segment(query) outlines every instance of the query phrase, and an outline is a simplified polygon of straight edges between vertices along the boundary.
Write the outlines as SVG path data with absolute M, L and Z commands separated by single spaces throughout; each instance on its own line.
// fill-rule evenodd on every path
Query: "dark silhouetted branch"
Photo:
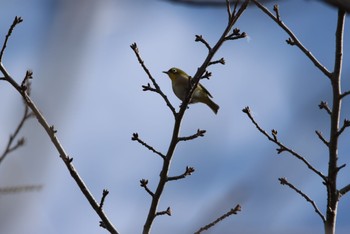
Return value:
M 328 147 L 329 147 L 329 142 L 326 140 L 325 139 L 322 134 L 321 132 L 317 131 L 315 131 L 315 132 L 321 141 Z
M 139 62 L 151 81 L 154 87 L 149 86 L 143 86 L 144 89 L 157 92 L 161 95 L 171 110 L 175 117 L 175 120 L 172 135 L 167 152 L 165 155 L 162 167 L 160 174 L 160 178 L 156 190 L 152 194 L 152 199 L 148 215 L 143 228 L 143 234 L 148 234 L 155 218 L 160 213 L 156 211 L 166 183 L 170 180 L 179 179 L 193 172 L 189 167 L 184 174 L 176 177 L 168 177 L 169 168 L 175 151 L 176 146 L 179 142 L 195 138 L 205 133 L 200 131 L 196 134 L 189 137 L 179 137 L 180 126 L 185 112 L 193 94 L 200 80 L 204 78 L 208 78 L 212 74 L 206 70 L 209 65 L 212 65 L 213 57 L 222 45 L 227 39 L 228 36 L 234 25 L 247 7 L 249 0 L 245 0 L 240 6 L 236 14 L 232 15 L 227 23 L 227 25 L 218 41 L 213 47 L 209 45 L 202 36 L 196 36 L 195 40 L 204 44 L 208 50 L 208 54 L 201 66 L 197 70 L 195 74 L 189 83 L 190 88 L 185 98 L 182 103 L 178 112 L 176 112 L 164 94 L 160 89 L 154 78 L 151 75 L 140 56 L 136 43 L 132 44 L 131 47 L 135 53 Z M 234 30 L 233 34 L 238 32 L 240 31 Z
M 179 137 L 178 140 L 181 141 L 186 141 L 195 139 L 199 137 L 203 137 L 206 132 L 206 130 L 202 130 L 198 129 L 197 131 L 198 132 L 190 136 L 186 137 Z
M 318 105 L 320 109 L 322 109 L 326 110 L 326 111 L 331 117 L 332 113 L 332 112 L 327 103 L 328 102 L 320 101 L 322 102 Z
M 288 182 L 286 178 L 279 178 L 279 180 L 282 185 L 286 185 L 302 196 L 308 202 L 312 205 L 316 213 L 319 215 L 323 222 L 324 224 L 326 221 L 326 220 L 324 216 L 319 209 L 314 201 L 308 197 L 305 193 L 298 189 L 292 184 L 289 182 Z
M 295 45 L 312 61 L 317 68 L 321 71 L 330 79 L 332 75 L 325 66 L 322 65 L 313 55 L 309 50 L 307 50 L 294 34 L 280 19 L 278 6 L 275 5 L 274 10 L 276 14 L 275 16 L 272 12 L 271 12 L 264 6 L 256 0 L 252 0 L 252 2 L 256 4 L 256 5 L 282 28 L 290 37 L 287 41 L 287 43 L 291 45 Z
M 266 136 L 269 141 L 271 141 L 280 147 L 277 151 L 279 153 L 286 151 L 294 156 L 298 159 L 302 161 L 308 168 L 316 174 L 320 176 L 323 180 L 325 182 L 327 181 L 327 177 L 324 175 L 318 170 L 311 165 L 304 157 L 297 153 L 293 150 L 287 147 L 278 140 L 277 135 L 277 131 L 275 130 L 273 130 L 272 137 L 263 129 L 260 126 L 255 120 L 253 116 L 251 114 L 250 109 L 251 108 L 247 107 L 242 110 L 242 111 L 247 114 L 247 115 L 252 122 L 261 133 Z
M 178 176 L 169 177 L 168 176 L 167 181 L 172 181 L 182 179 L 192 174 L 195 170 L 193 167 L 190 167 L 186 166 L 186 169 L 184 173 Z
M 154 194 L 150 189 L 149 189 L 147 185 L 148 185 L 148 180 L 144 179 L 140 180 L 140 186 L 144 188 L 148 194 L 149 193 L 153 198 Z
M 152 83 L 154 87 L 154 89 L 151 89 L 150 85 L 148 83 L 148 89 L 145 89 L 146 86 L 142 86 L 144 91 L 149 90 L 156 92 L 163 98 L 169 108 L 172 112 L 175 118 L 176 113 L 175 109 L 168 99 L 166 95 L 164 94 L 155 80 L 151 74 L 149 70 L 145 65 L 139 53 L 139 50 L 136 43 L 134 43 L 129 47 L 131 47 L 135 54 L 140 64 L 145 72 L 148 76 Z
M 202 232 L 207 230 L 214 226 L 226 218 L 234 214 L 237 214 L 240 210 L 241 212 L 241 207 L 238 203 L 235 208 L 232 209 L 211 223 L 203 227 L 202 227 L 197 231 L 193 234 L 198 234 L 202 233 Z
M 15 80 L 14 80 L 1 62 L 0 63 L 0 70 L 4 77 L 6 81 L 10 83 L 18 92 L 22 97 L 26 104 L 30 109 L 35 116 L 39 123 L 44 129 L 55 147 L 66 166 L 72 177 L 77 184 L 81 191 L 89 202 L 91 206 L 95 211 L 101 219 L 100 226 L 106 228 L 110 233 L 117 234 L 118 232 L 114 227 L 100 207 L 80 176 L 79 175 L 72 163 L 72 160 L 65 151 L 56 134 L 57 132 L 52 125 L 49 125 L 47 121 L 29 95 L 28 91 L 28 80 L 32 77 L 32 72 L 27 71 L 26 75 L 20 86 Z M 8 34 L 2 47 L 2 54 L 6 46 L 8 38 L 16 24 L 23 21 L 20 17 L 16 17 L 15 21 L 11 27 Z
M 4 42 L 2 48 L 0 52 L 0 62 L 2 62 L 2 58 L 8 42 L 8 40 L 12 33 L 14 29 L 19 23 L 23 22 L 23 19 L 20 17 L 16 16 L 12 24 L 9 29 Z
M 146 143 L 139 138 L 137 133 L 133 133 L 133 135 L 131 139 L 133 140 L 131 141 L 136 141 L 154 153 L 158 155 L 164 159 L 165 159 L 165 155 L 160 152 L 156 150 L 151 146 Z

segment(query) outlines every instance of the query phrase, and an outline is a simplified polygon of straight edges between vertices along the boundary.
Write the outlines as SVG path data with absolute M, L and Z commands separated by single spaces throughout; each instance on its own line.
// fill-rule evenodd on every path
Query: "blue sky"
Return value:
M 8 45 L 3 62 L 13 77 L 20 81 L 28 68 L 34 71 L 32 97 L 48 120 L 57 129 L 60 140 L 95 197 L 99 200 L 104 187 L 110 191 L 105 204 L 106 212 L 120 233 L 141 233 L 151 198 L 139 185 L 140 178 L 148 179 L 150 188 L 155 188 L 162 160 L 131 140 L 132 133 L 137 132 L 141 138 L 162 152 L 166 151 L 172 133 L 173 117 L 160 96 L 149 92 L 143 92 L 141 86 L 149 82 L 129 46 L 137 41 L 141 55 L 153 75 L 174 106 L 181 104 L 172 92 L 170 81 L 162 72 L 176 65 L 192 75 L 204 60 L 207 50 L 202 44 L 194 42 L 195 34 L 201 34 L 213 46 L 226 25 L 227 16 L 225 8 L 199 8 L 173 4 L 164 1 L 120 0 L 86 1 L 2 0 L 0 11 L 0 37 L 4 38 L 15 16 L 21 16 L 25 20 L 15 30 Z M 304 155 L 316 167 L 326 174 L 327 160 L 326 149 L 313 132 L 318 129 L 328 136 L 328 119 L 326 113 L 317 107 L 321 100 L 330 102 L 331 91 L 329 82 L 297 48 L 286 44 L 287 35 L 256 7 L 250 7 L 235 25 L 250 36 L 246 39 L 225 43 L 215 58 L 225 57 L 226 65 L 211 66 L 212 79 L 202 81 L 220 107 L 217 117 L 206 105 L 191 105 L 186 114 L 180 131 L 183 136 L 194 134 L 198 128 L 207 130 L 206 137 L 180 144 L 177 148 L 170 174 L 175 175 L 182 173 L 186 166 L 193 166 L 197 171 L 187 179 L 167 184 L 159 209 L 172 208 L 172 217 L 157 217 L 152 229 L 153 233 L 192 233 L 239 203 L 243 211 L 221 223 L 207 233 L 287 233 L 323 233 L 323 224 L 311 206 L 292 190 L 279 184 L 278 177 L 285 177 L 315 200 L 321 210 L 325 210 L 325 189 L 318 177 L 314 175 L 300 162 L 288 154 L 277 155 L 274 145 L 266 140 L 255 128 L 241 110 L 249 105 L 255 118 L 266 130 L 277 129 L 282 142 Z M 22 133 L 27 139 L 27 145 L 5 159 L 0 168 L 0 186 L 11 186 L 27 184 L 40 184 L 44 187 L 38 192 L 0 196 L 1 232 L 13 234 L 24 233 L 105 233 L 98 225 L 99 219 L 80 192 L 37 121 L 30 120 Z M 322 63 L 331 70 L 334 56 L 334 37 L 337 14 L 336 10 L 316 1 L 280 1 L 281 18 Z M 1 149 L 20 117 L 22 109 L 20 98 L 8 84 L 2 83 L 0 87 L 1 109 Z M 348 218 L 350 201 L 348 195 L 340 200 L 337 233 L 348 233 L 350 229 Z M 349 90 L 349 34 L 347 29 L 344 39 L 344 51 L 343 90 Z M 349 133 L 345 132 L 341 141 L 339 164 L 349 163 L 347 156 Z M 339 187 L 348 184 L 350 169 L 345 167 L 339 175 Z M 349 118 L 348 102 L 344 101 L 343 117 Z M 273 2 L 267 5 L 272 10 Z

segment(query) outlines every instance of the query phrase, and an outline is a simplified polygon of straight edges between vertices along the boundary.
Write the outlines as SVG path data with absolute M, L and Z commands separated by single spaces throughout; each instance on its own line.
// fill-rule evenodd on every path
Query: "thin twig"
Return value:
M 139 53 L 139 50 L 136 43 L 134 43 L 129 47 L 131 47 L 135 54 L 140 64 L 145 72 L 148 76 L 152 83 L 155 88 L 156 92 L 159 93 L 166 103 L 172 112 L 175 118 L 176 115 L 176 113 L 175 109 L 168 99 L 166 95 L 164 94 L 155 80 L 151 74 L 149 70 L 145 65 Z
M 143 179 L 141 180 L 140 181 L 140 186 L 145 189 L 148 194 L 151 195 L 152 198 L 154 195 L 154 193 L 148 188 L 147 183 L 148 185 L 148 180 L 144 179 Z
M 230 1 L 228 0 L 226 0 L 226 7 L 228 16 L 228 20 L 229 22 L 232 18 L 235 12 L 236 11 L 232 12 L 231 13 Z M 237 5 L 237 3 L 235 6 L 235 10 Z
M 331 117 L 332 113 L 332 112 L 327 103 L 328 102 L 320 101 L 322 102 L 318 105 L 320 109 L 322 109 L 326 110 L 326 111 Z
M 315 202 L 311 199 L 304 193 L 300 190 L 296 188 L 293 184 L 289 183 L 286 178 L 279 178 L 279 180 L 282 185 L 286 185 L 295 191 L 303 197 L 304 197 L 306 201 L 310 203 L 313 207 L 315 211 L 320 217 L 325 224 L 326 221 L 325 216 L 323 215 L 317 206 Z
M 316 130 L 315 132 L 321 141 L 328 147 L 329 147 L 329 142 L 326 140 L 325 139 L 322 134 L 322 133 Z
M 139 138 L 137 133 L 133 133 L 133 135 L 131 139 L 133 140 L 131 141 L 136 141 L 138 142 L 145 147 L 154 153 L 158 155 L 164 159 L 165 159 L 165 155 L 160 152 L 156 150 L 151 146 L 146 143 Z
M 340 96 L 341 100 L 342 99 L 348 95 L 350 94 L 350 90 L 343 92 Z
M 140 186 L 144 188 L 148 194 L 149 193 L 153 198 L 154 194 L 150 189 L 149 189 L 147 185 L 148 185 L 148 180 L 144 179 L 141 179 L 140 182 Z
M 171 216 L 172 212 L 171 213 L 171 209 L 169 206 L 167 209 L 163 211 L 157 212 L 155 216 L 166 215 Z
M 311 60 L 318 69 L 322 72 L 330 79 L 332 75 L 330 71 L 316 59 L 310 51 L 304 46 L 290 29 L 280 20 L 279 15 L 277 17 L 264 6 L 256 0 L 252 0 L 256 5 L 282 28 L 290 37 L 287 41 L 288 44 L 295 45 Z
M 32 100 L 26 91 L 21 88 L 10 75 L 6 70 L 2 63 L 0 63 L 0 70 L 3 74 L 8 82 L 17 90 L 33 113 L 40 124 L 44 129 L 55 147 L 70 173 L 72 177 L 77 184 L 81 191 L 89 202 L 91 206 L 99 216 L 101 219 L 100 226 L 106 228 L 110 233 L 117 234 L 117 231 L 106 215 L 99 207 L 99 205 L 78 173 L 72 163 L 72 159 L 68 155 L 60 142 L 52 125 L 49 125 L 47 121 L 40 111 L 36 105 Z
M 304 157 L 297 153 L 293 150 L 287 147 L 279 141 L 278 140 L 275 133 L 273 137 L 272 137 L 263 129 L 260 126 L 255 120 L 253 116 L 251 114 L 250 109 L 251 108 L 247 107 L 242 110 L 242 111 L 247 114 L 247 115 L 252 122 L 261 133 L 267 137 L 267 139 L 271 141 L 280 147 L 277 151 L 280 153 L 284 151 L 287 151 L 298 159 L 302 161 L 306 166 L 316 174 L 320 176 L 324 181 L 325 182 L 327 181 L 327 177 L 324 175 L 318 170 L 311 165 Z
M 209 64 L 209 66 L 220 63 L 220 64 L 225 65 L 225 60 L 226 59 L 222 58 L 221 59 L 213 61 L 212 60 Z
M 106 189 L 104 189 L 102 195 L 101 200 L 99 205 L 100 209 L 102 209 L 104 204 L 105 199 L 109 193 L 110 192 Z
M 345 119 L 342 126 L 338 132 L 337 136 L 340 136 L 346 128 L 350 127 L 350 120 L 346 119 Z
M 18 140 L 14 146 L 13 143 L 21 129 L 23 128 L 25 122 L 32 117 L 34 117 L 33 113 L 30 112 L 28 107 L 25 103 L 24 108 L 24 112 L 22 117 L 14 132 L 10 136 L 6 147 L 4 151 L 0 157 L 0 165 L 2 162 L 6 157 L 8 155 L 15 150 L 20 147 L 24 145 L 25 141 L 25 140 L 23 137 Z
M 202 227 L 197 231 L 193 234 L 199 234 L 204 231 L 205 231 L 214 226 L 218 223 L 225 219 L 226 218 L 234 214 L 237 214 L 240 210 L 241 212 L 241 207 L 238 203 L 235 208 L 232 209 L 209 224 Z
M 12 24 L 9 29 L 2 47 L 0 54 L 0 63 L 2 60 L 2 58 L 8 42 L 8 40 L 12 33 L 14 28 L 20 23 L 24 21 L 23 20 L 21 17 L 16 16 Z
M 196 38 L 195 39 L 196 42 L 200 42 L 203 43 L 207 48 L 209 52 L 211 49 L 212 49 L 208 42 L 204 39 L 202 35 L 195 35 Z
M 340 196 L 342 196 L 346 194 L 346 193 L 350 191 L 350 184 L 349 184 L 345 186 L 341 189 L 339 191 Z
M 198 129 L 196 133 L 190 136 L 186 137 L 179 137 L 178 140 L 181 141 L 185 141 L 192 140 L 199 137 L 203 137 L 206 132 L 206 130 L 202 130 Z
M 26 192 L 39 191 L 41 190 L 43 186 L 41 185 L 23 185 L 25 186 L 20 186 L 2 187 L 0 189 L 0 193 L 1 195 L 10 194 Z
M 190 167 L 186 166 L 186 169 L 184 173 L 178 176 L 174 176 L 170 177 L 167 178 L 167 181 L 172 181 L 182 179 L 192 174 L 195 170 L 193 167 Z

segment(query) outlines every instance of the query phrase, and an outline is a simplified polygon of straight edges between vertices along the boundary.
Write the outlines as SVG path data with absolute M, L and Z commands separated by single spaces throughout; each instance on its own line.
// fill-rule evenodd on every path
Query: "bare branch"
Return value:
M 196 42 L 200 42 L 203 43 L 207 48 L 209 52 L 211 49 L 212 49 L 209 44 L 203 37 L 202 35 L 195 35 L 196 38 L 195 39 Z
M 302 196 L 308 202 L 312 205 L 315 211 L 320 217 L 322 220 L 324 224 L 326 221 L 325 217 L 321 212 L 314 201 L 311 199 L 304 193 L 300 190 L 296 188 L 293 184 L 289 183 L 286 178 L 279 178 L 279 180 L 282 185 L 286 185 Z
M 325 139 L 322 134 L 322 133 L 316 130 L 315 132 L 321 141 L 328 147 L 329 147 L 329 142 L 326 140 Z
M 24 20 L 20 17 L 16 16 L 12 24 L 9 29 L 2 47 L 0 54 L 0 63 L 2 60 L 2 58 L 8 42 L 8 40 L 11 35 L 13 31 L 16 26 L 17 25 L 23 21 Z
M 206 132 L 206 130 L 202 130 L 198 129 L 197 131 L 198 132 L 190 136 L 186 137 L 180 137 L 179 136 L 178 141 L 184 141 L 191 140 L 195 139 L 199 137 L 203 137 Z
M 273 9 L 276 14 L 276 18 L 279 22 L 280 21 L 279 6 L 276 4 L 275 4 Z
M 148 180 L 144 179 L 141 179 L 140 182 L 140 186 L 144 188 L 148 194 L 149 193 L 153 198 L 154 194 L 150 189 L 149 189 L 147 185 L 148 185 Z
M 232 33 L 227 36 L 226 36 L 225 40 L 235 40 L 247 37 L 247 34 L 244 32 L 241 33 L 240 30 L 241 29 L 235 28 Z
M 345 118 L 342 126 L 338 132 L 337 136 L 340 136 L 346 128 L 350 126 L 350 120 L 346 119 Z
M 20 138 L 13 146 L 14 141 L 18 135 L 18 134 L 23 127 L 25 122 L 29 119 L 35 116 L 30 112 L 30 111 L 27 105 L 25 103 L 24 108 L 24 112 L 22 117 L 13 134 L 10 135 L 7 145 L 3 153 L 1 154 L 0 159 L 0 164 L 6 157 L 8 155 L 15 150 L 20 147 L 24 145 L 25 141 L 24 137 Z
M 100 225 L 105 228 L 111 233 L 115 234 L 119 233 L 117 231 L 104 212 L 100 209 L 98 204 L 81 177 L 80 176 L 72 163 L 72 158 L 69 157 L 56 135 L 57 130 L 54 130 L 53 126 L 49 125 L 46 119 L 41 113 L 36 105 L 32 100 L 26 91 L 21 88 L 14 80 L 6 70 L 2 63 L 0 63 L 0 70 L 3 74 L 8 82 L 16 89 L 23 98 L 26 104 L 31 110 L 40 124 L 45 130 L 51 141 L 55 147 L 66 166 L 70 173 L 73 179 L 74 179 L 81 191 L 89 202 L 91 206 L 99 216 L 101 219 Z
M 339 191 L 340 196 L 342 196 L 346 194 L 346 193 L 350 191 L 350 184 L 347 185 L 341 189 Z
M 162 97 L 173 114 L 175 116 L 176 116 L 176 112 L 175 109 L 168 99 L 166 95 L 164 94 L 155 80 L 148 69 L 145 65 L 139 53 L 139 51 L 136 43 L 134 43 L 129 47 L 131 47 L 135 54 L 140 64 L 145 72 L 148 76 L 152 83 L 155 88 L 155 90 L 151 90 L 158 93 Z
M 350 90 L 346 91 L 342 94 L 340 96 L 341 99 L 345 97 L 350 94 Z
M 101 210 L 102 210 L 104 203 L 105 199 L 109 193 L 110 192 L 106 189 L 104 189 L 102 195 L 101 200 L 99 206 Z
M 327 103 L 328 102 L 321 101 L 320 105 L 319 103 L 319 108 L 322 109 L 326 110 L 326 111 L 331 117 L 332 113 L 332 112 L 329 107 Z
M 168 176 L 167 181 L 172 181 L 182 179 L 186 177 L 187 176 L 191 175 L 195 170 L 193 167 L 190 167 L 186 166 L 186 169 L 184 173 L 178 176 L 169 177 Z
M 235 208 L 232 209 L 223 215 L 221 216 L 211 223 L 203 227 L 202 227 L 197 231 L 193 234 L 198 234 L 202 233 L 202 232 L 207 230 L 223 220 L 228 217 L 234 214 L 236 215 L 240 210 L 241 212 L 241 207 L 238 203 Z
M 156 216 L 165 215 L 171 216 L 171 212 L 172 214 L 171 209 L 169 206 L 165 211 L 156 212 Z
M 228 20 L 229 22 L 232 18 L 232 16 L 233 16 L 237 6 L 237 2 L 235 5 L 234 11 L 232 12 L 231 13 L 230 1 L 228 0 L 226 0 L 226 7 L 228 16 Z
M 25 185 L 23 186 L 4 187 L 1 187 L 0 190 L 0 194 L 4 195 L 7 194 L 19 193 L 26 192 L 39 191 L 41 190 L 43 186 L 41 185 Z
M 138 133 L 133 133 L 133 135 L 131 139 L 133 140 L 131 141 L 136 141 L 140 143 L 140 144 L 144 146 L 151 151 L 156 154 L 160 156 L 161 157 L 163 158 L 161 159 L 165 159 L 165 155 L 158 151 L 154 149 L 154 148 L 143 141 L 138 137 Z
M 280 19 L 279 14 L 276 16 L 271 12 L 264 6 L 256 0 L 252 0 L 258 7 L 281 27 L 290 37 L 287 41 L 287 43 L 291 45 L 295 45 L 311 60 L 318 69 L 322 72 L 330 79 L 331 79 L 332 75 L 330 71 L 317 60 L 310 51 L 306 49 L 306 48 L 299 40 L 294 34 Z M 278 9 L 275 4 L 274 10 L 276 11 Z
M 264 130 L 263 130 L 255 120 L 251 114 L 250 109 L 251 108 L 247 107 L 242 110 L 242 111 L 247 114 L 247 115 L 252 122 L 261 133 L 266 136 L 269 141 L 271 141 L 280 147 L 281 148 L 277 149 L 278 153 L 283 153 L 281 152 L 287 151 L 298 159 L 302 161 L 308 168 L 316 174 L 320 176 L 324 181 L 325 182 L 327 181 L 327 177 L 324 175 L 318 170 L 311 165 L 304 157 L 297 153 L 293 150 L 287 147 L 283 144 L 277 139 L 277 132 L 275 129 L 272 137 Z
M 224 58 L 221 58 L 221 59 L 213 61 L 209 63 L 209 66 L 212 65 L 220 63 L 220 64 L 225 65 L 225 61 Z

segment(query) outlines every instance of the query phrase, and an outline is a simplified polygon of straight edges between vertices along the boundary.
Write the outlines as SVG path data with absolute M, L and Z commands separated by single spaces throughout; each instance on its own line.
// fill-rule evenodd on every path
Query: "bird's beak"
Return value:
M 163 71 L 163 73 L 168 74 L 168 71 Z

